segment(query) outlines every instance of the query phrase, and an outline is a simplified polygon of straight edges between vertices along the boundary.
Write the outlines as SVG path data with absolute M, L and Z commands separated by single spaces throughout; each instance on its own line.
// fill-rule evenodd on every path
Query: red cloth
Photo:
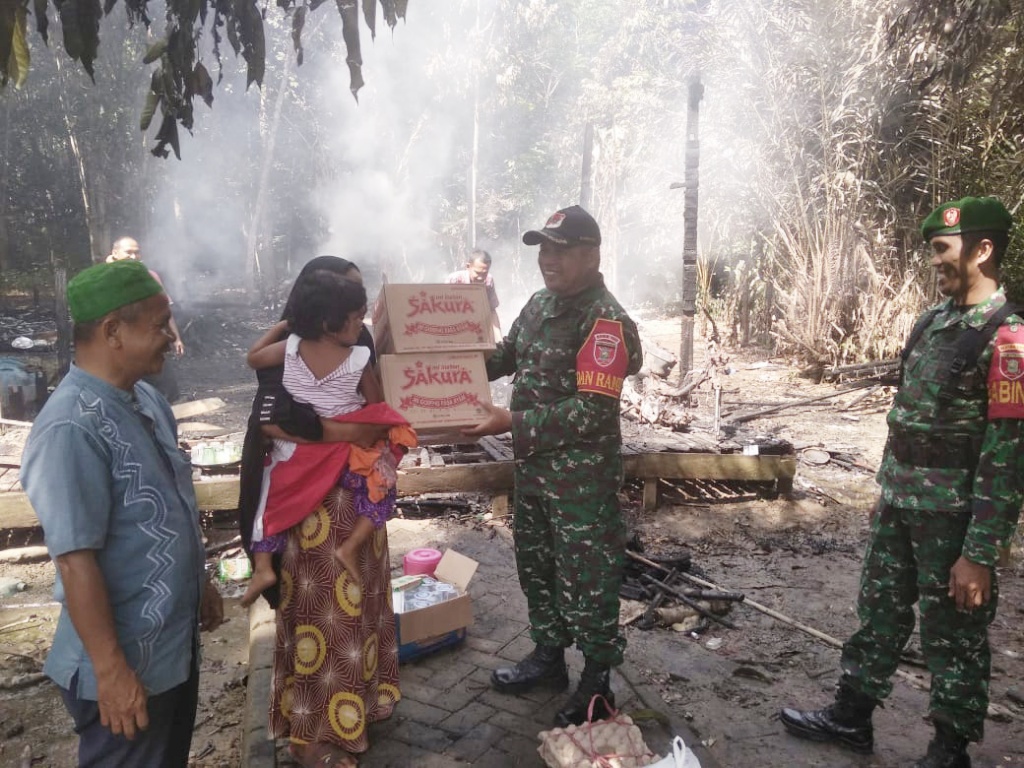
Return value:
M 291 458 L 272 465 L 268 493 L 264 513 L 264 535 L 268 536 L 282 532 L 298 524 L 316 510 L 326 496 L 337 484 L 349 460 L 352 444 L 347 442 L 297 444 Z M 331 420 L 342 422 L 372 424 L 396 427 L 408 426 L 407 419 L 385 403 L 374 403 L 352 412 L 335 417 Z M 398 459 L 402 456 L 400 446 L 392 445 Z

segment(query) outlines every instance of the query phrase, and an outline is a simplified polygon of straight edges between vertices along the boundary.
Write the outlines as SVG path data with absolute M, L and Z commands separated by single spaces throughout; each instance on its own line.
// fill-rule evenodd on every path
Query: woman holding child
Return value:
M 355 397 L 371 402 L 380 398 L 374 385 L 372 341 L 362 325 L 366 294 L 339 281 L 338 303 L 328 307 L 323 337 L 286 340 L 284 326 L 260 339 L 249 358 L 258 368 L 259 384 L 243 452 L 240 528 L 248 551 L 258 553 L 257 561 L 274 562 L 274 570 L 261 569 L 259 588 L 278 612 L 269 728 L 273 738 L 289 737 L 291 754 L 303 767 L 348 768 L 356 766 L 355 755 L 368 749 L 367 725 L 390 716 L 399 698 L 397 647 L 394 616 L 390 602 L 390 563 L 384 514 L 368 515 L 361 480 L 346 471 L 309 515 L 280 534 L 277 544 L 264 545 L 261 499 L 265 506 L 273 476 L 265 482 L 263 468 L 273 439 L 278 453 L 281 441 L 339 443 L 370 447 L 387 435 L 388 426 L 320 418 L 324 410 L 314 397 L 316 412 L 295 402 L 288 391 L 304 378 L 310 387 L 349 380 Z M 297 316 L 308 328 L 310 307 L 294 307 L 295 300 L 315 294 L 340 276 L 361 285 L 361 275 L 353 263 L 334 257 L 319 257 L 306 264 L 296 281 L 282 318 L 294 324 Z M 350 305 L 355 292 L 363 297 L 361 306 Z M 282 365 L 275 364 L 284 353 L 292 356 Z M 362 542 L 352 556 L 352 542 Z

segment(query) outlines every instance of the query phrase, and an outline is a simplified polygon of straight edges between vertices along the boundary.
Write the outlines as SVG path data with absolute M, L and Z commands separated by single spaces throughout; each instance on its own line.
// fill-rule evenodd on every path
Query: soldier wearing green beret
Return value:
M 873 751 L 872 711 L 890 692 L 900 656 L 914 628 L 914 604 L 920 615 L 921 647 L 932 676 L 929 710 L 936 734 L 915 768 L 970 768 L 967 744 L 982 739 L 991 663 L 986 630 L 996 614 L 998 592 L 995 569 L 999 548 L 1007 544 L 1017 524 L 1024 488 L 1024 310 L 1008 303 L 999 280 L 999 265 L 1007 246 L 1013 219 L 997 198 L 968 197 L 939 206 L 922 223 L 922 235 L 929 244 L 943 303 L 921 315 L 903 351 L 901 382 L 888 418 L 889 433 L 878 478 L 882 492 L 872 516 L 858 599 L 859 630 L 844 644 L 835 703 L 821 710 L 782 709 L 781 719 L 788 732 L 805 739 L 835 742 L 862 753 Z

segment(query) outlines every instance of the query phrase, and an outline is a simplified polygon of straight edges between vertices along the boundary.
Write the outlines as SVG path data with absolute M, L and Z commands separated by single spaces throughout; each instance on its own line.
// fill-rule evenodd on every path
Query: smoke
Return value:
M 469 175 L 472 161 L 474 106 L 479 120 L 476 246 L 491 252 L 503 326 L 507 328 L 529 296 L 544 285 L 536 266 L 536 249 L 521 244 L 521 232 L 540 226 L 554 210 L 579 201 L 583 111 L 596 112 L 595 201 L 591 211 L 604 228 L 603 272 L 624 304 L 669 303 L 679 295 L 682 233 L 682 191 L 669 191 L 669 182 L 681 180 L 684 133 L 680 114 L 659 120 L 661 135 L 635 136 L 617 126 L 614 107 L 587 105 L 608 98 L 600 81 L 580 82 L 572 78 L 604 77 L 584 61 L 554 77 L 543 103 L 533 104 L 532 78 L 547 74 L 544 56 L 559 64 L 559 53 L 538 37 L 530 9 L 495 0 L 453 0 L 448 3 L 412 2 L 408 18 L 392 31 L 379 18 L 376 41 L 361 27 L 364 86 L 353 100 L 338 16 L 328 4 L 311 14 L 304 33 L 304 64 L 295 67 L 288 20 L 274 12 L 267 13 L 268 65 L 264 91 L 245 87 L 243 63 L 228 54 L 213 110 L 198 105 L 195 136 L 182 138 L 183 160 L 153 162 L 159 181 L 140 240 L 145 260 L 161 272 L 178 302 L 200 301 L 229 289 L 241 292 L 247 283 L 247 243 L 257 239 L 264 292 L 286 282 L 309 258 L 326 253 L 347 258 L 361 267 L 371 298 L 384 278 L 392 282 L 439 282 L 464 263 L 470 250 L 467 230 Z M 271 232 L 251 232 L 259 188 L 264 187 Z M 262 178 L 270 135 L 275 136 L 272 166 Z M 524 192 L 516 188 L 524 178 L 537 180 Z M 275 119 L 282 86 L 287 90 Z

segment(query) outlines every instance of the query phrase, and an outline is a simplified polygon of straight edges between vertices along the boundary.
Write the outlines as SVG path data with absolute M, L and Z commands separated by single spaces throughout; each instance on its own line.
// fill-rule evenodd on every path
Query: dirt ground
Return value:
M 695 565 L 706 579 L 841 640 L 856 628 L 855 603 L 859 566 L 867 531 L 867 512 L 876 494 L 872 470 L 880 460 L 890 393 L 883 390 L 843 411 L 857 393 L 784 410 L 729 429 L 729 415 L 837 392 L 834 385 L 812 383 L 784 361 L 728 349 L 730 373 L 722 378 L 724 434 L 742 444 L 771 436 L 791 441 L 801 455 L 808 448 L 826 448 L 830 461 L 811 451 L 799 464 L 793 492 L 775 499 L 725 493 L 722 498 L 692 498 L 665 484 L 657 511 L 642 512 L 638 484 L 625 489 L 630 520 L 649 552 L 689 548 Z M 628 627 L 628 656 L 726 768 L 831 766 L 885 768 L 910 765 L 922 754 L 930 734 L 923 669 L 907 666 L 922 682 L 896 681 L 892 697 L 876 717 L 876 753 L 862 758 L 830 747 L 803 743 L 784 735 L 776 717 L 779 707 L 790 704 L 822 706 L 829 700 L 837 672 L 838 650 L 790 626 L 742 605 L 729 614 L 737 629 L 713 628 L 697 636 L 664 628 L 646 631 Z M 30 744 L 38 766 L 72 766 L 74 739 L 52 685 L 32 684 L 11 690 L 12 676 L 37 673 L 53 628 L 52 567 L 45 565 L 0 565 L 0 576 L 18 576 L 30 589 L 0 602 L 0 768 L 19 768 L 22 751 Z M 181 320 L 189 353 L 173 364 L 185 399 L 221 396 L 229 407 L 201 418 L 235 432 L 242 428 L 253 390 L 243 359 L 245 348 L 274 313 L 225 306 L 199 308 Z M 985 741 L 971 748 L 977 766 L 1024 766 L 1024 708 L 1007 695 L 1024 693 L 1024 559 L 1018 545 L 1012 565 L 1000 569 L 1001 607 L 990 634 L 993 651 L 992 700 L 1002 712 L 988 721 Z M 219 768 L 238 765 L 238 727 L 244 695 L 247 622 L 237 603 L 240 585 L 224 585 L 230 622 L 207 640 L 193 765 Z M 677 320 L 643 322 L 645 334 L 669 349 L 678 348 Z M 712 427 L 712 399 L 706 391 L 698 397 L 693 428 Z M 207 535 L 213 544 L 231 536 L 229 516 L 208 519 Z M 13 537 L 0 532 L 0 547 L 33 543 L 22 532 Z M 697 341 L 698 367 L 704 342 Z M 916 634 L 909 651 L 919 648 Z

